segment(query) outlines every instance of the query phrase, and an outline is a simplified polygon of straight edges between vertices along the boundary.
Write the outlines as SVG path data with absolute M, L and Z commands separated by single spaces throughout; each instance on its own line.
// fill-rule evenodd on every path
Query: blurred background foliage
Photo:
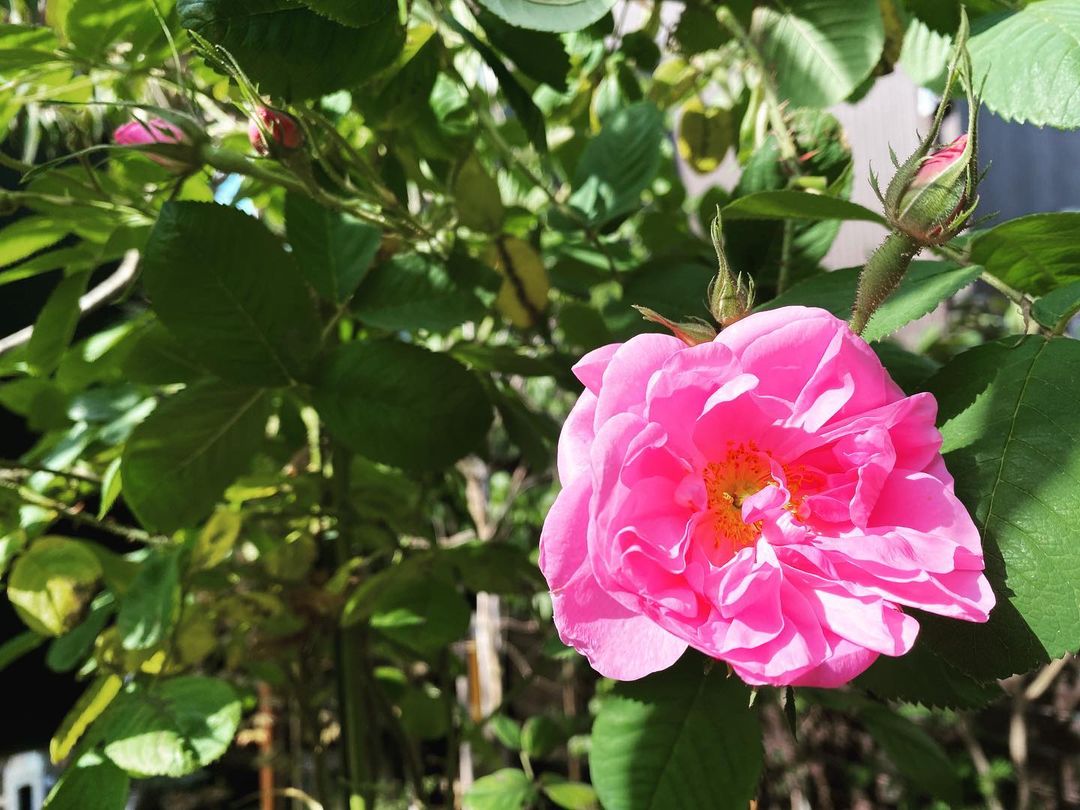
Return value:
M 671 671 L 632 685 L 604 682 L 555 636 L 547 591 L 536 567 L 538 530 L 558 488 L 552 467 L 559 427 L 580 389 L 569 368 L 583 352 L 652 328 L 630 305 L 645 305 L 673 319 L 708 318 L 705 289 L 717 266 L 707 229 L 720 207 L 731 265 L 754 276 L 762 307 L 801 303 L 849 313 L 860 263 L 885 230 L 865 183 L 869 150 L 913 143 L 918 86 L 940 92 L 961 5 L 950 0 L 842 0 L 627 2 L 608 0 L 4 0 L 0 15 L 0 572 L 7 586 L 0 646 L 7 752 L 46 748 L 52 765 L 17 801 L 50 808 L 339 807 L 592 808 L 789 807 L 1043 807 L 1080 805 L 1080 678 L 1074 660 L 1080 574 L 1075 343 L 1063 336 L 1080 303 L 1080 214 L 1044 213 L 994 225 L 923 256 L 865 333 L 903 388 L 938 392 L 961 495 L 984 527 L 1001 607 L 987 629 L 924 624 L 924 642 L 902 661 L 881 660 L 850 691 L 748 690 L 692 654 Z M 973 0 L 971 53 L 989 110 L 1002 119 L 1071 130 L 1080 124 L 1080 3 Z M 872 139 L 840 122 L 899 77 L 910 90 Z M 176 128 L 173 142 L 130 147 L 110 142 L 118 125 L 159 119 Z M 1024 374 L 1003 354 L 1023 339 Z M 999 470 L 983 475 L 978 460 L 996 452 Z M 287 144 L 273 121 L 296 128 Z

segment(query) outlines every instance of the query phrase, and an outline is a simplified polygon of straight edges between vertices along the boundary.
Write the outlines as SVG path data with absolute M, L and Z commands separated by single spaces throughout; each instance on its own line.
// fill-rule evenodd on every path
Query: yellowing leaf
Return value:
M 202 529 L 192 554 L 191 566 L 192 570 L 197 570 L 213 568 L 229 557 L 240 533 L 242 521 L 239 513 L 225 509 L 219 509 L 211 517 Z
M 457 203 L 459 222 L 470 229 L 486 232 L 495 232 L 501 227 L 505 213 L 498 185 L 494 178 L 489 175 L 474 153 L 467 158 L 458 171 L 454 181 L 452 190 Z
M 517 238 L 504 236 L 497 240 L 488 253 L 488 261 L 505 278 L 496 298 L 495 307 L 514 325 L 523 329 L 531 327 L 538 323 L 547 307 L 547 302 L 550 285 L 547 271 L 539 254 L 526 242 Z
M 679 126 L 677 143 L 680 156 L 697 172 L 704 174 L 714 171 L 721 163 L 734 141 L 735 133 L 734 125 L 729 111 L 718 107 L 705 108 L 699 98 L 693 98 L 684 106 Z
M 188 608 L 184 613 L 175 636 L 175 648 L 181 663 L 186 666 L 193 666 L 201 663 L 218 646 L 214 623 L 203 611 L 195 608 Z
M 90 725 L 103 713 L 120 691 L 123 685 L 123 680 L 119 675 L 111 674 L 96 679 L 80 697 L 62 721 L 60 726 L 50 742 L 50 758 L 54 764 L 58 764 L 67 757 Z
M 101 566 L 96 556 L 79 542 L 58 536 L 47 536 L 38 540 L 15 562 L 8 585 L 8 597 L 22 620 L 34 631 L 44 635 L 58 636 L 77 626 L 98 587 L 102 574 Z

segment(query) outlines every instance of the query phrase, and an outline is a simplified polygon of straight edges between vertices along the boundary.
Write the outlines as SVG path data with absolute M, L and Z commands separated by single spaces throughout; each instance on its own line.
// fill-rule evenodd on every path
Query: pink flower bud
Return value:
M 276 156 L 298 149 L 303 143 L 304 138 L 296 119 L 286 113 L 266 107 L 259 107 L 256 113 L 257 117 L 250 120 L 248 129 L 250 143 L 257 153 L 263 156 L 271 155 Z M 266 143 L 268 134 L 271 143 Z
M 975 199 L 974 145 L 964 133 L 951 143 L 932 152 L 916 153 L 898 172 L 890 186 L 886 202 L 887 212 L 893 225 L 922 244 L 938 244 L 949 239 L 962 228 L 971 212 L 967 208 Z
M 156 118 L 149 121 L 132 121 L 118 127 L 113 134 L 113 143 L 123 146 L 142 146 L 155 144 L 174 145 L 190 145 L 190 140 L 184 131 L 175 124 L 160 118 Z M 190 167 L 188 162 L 148 151 L 147 156 L 155 162 L 173 172 L 181 172 Z
M 959 161 L 963 159 L 968 140 L 968 135 L 964 133 L 947 145 L 927 156 L 923 161 L 908 190 L 927 186 L 941 176 L 951 167 Z

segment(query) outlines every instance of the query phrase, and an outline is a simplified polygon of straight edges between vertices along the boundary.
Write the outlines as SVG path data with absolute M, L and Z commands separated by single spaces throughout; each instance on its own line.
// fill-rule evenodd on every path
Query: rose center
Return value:
M 760 522 L 747 524 L 742 518 L 742 505 L 744 500 L 771 483 L 771 468 L 769 455 L 759 449 L 755 442 L 738 443 L 728 442 L 728 449 L 725 457 L 706 466 L 703 473 L 709 511 L 712 518 L 715 532 L 715 544 L 718 548 L 730 544 L 733 551 L 754 543 L 760 533 L 761 527 Z

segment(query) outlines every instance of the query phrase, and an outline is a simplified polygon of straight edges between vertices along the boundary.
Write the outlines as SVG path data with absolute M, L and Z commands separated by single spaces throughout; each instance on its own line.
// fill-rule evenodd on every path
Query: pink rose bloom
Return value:
M 187 144 L 189 140 L 181 128 L 161 118 L 156 118 L 146 122 L 132 121 L 120 126 L 113 132 L 113 140 L 117 145 L 128 146 L 138 146 L 152 144 Z M 184 162 L 168 158 L 158 154 L 148 153 L 147 157 L 171 171 L 182 171 L 188 167 Z
M 689 646 L 726 662 L 748 683 L 832 687 L 851 681 L 880 655 L 899 656 L 911 649 L 919 627 L 902 605 L 977 623 L 986 620 L 995 598 L 985 578 L 979 533 L 957 497 L 941 456 L 935 399 L 927 392 L 905 397 L 866 343 L 835 317 L 820 309 L 788 307 L 751 315 L 723 330 L 714 341 L 690 347 L 670 335 L 648 334 L 590 352 L 573 369 L 586 388 L 566 421 L 559 444 L 558 469 L 563 486 L 542 531 L 540 565 L 551 588 L 555 621 L 563 642 L 577 649 L 605 676 L 627 681 L 672 665 Z

